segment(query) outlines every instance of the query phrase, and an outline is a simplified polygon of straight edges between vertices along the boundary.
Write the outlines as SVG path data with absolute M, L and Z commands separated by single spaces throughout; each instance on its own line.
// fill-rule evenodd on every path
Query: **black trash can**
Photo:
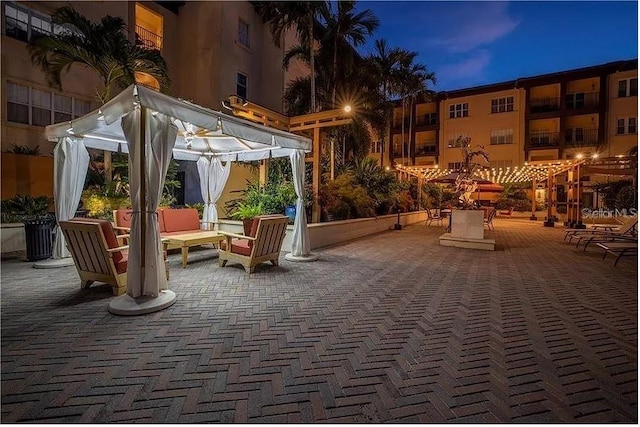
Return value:
M 25 229 L 26 251 L 27 261 L 35 261 L 47 259 L 52 256 L 53 236 L 54 227 L 56 222 L 54 216 L 48 216 L 35 219 L 24 220 Z

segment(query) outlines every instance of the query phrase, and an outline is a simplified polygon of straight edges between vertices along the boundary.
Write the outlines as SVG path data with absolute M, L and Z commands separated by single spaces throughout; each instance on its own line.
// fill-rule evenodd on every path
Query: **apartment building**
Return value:
M 224 110 L 222 102 L 235 95 L 282 113 L 282 95 L 288 81 L 309 71 L 298 63 L 284 71 L 282 67 L 283 53 L 296 42 L 294 32 L 287 33 L 279 47 L 275 46 L 269 31 L 248 1 L 186 2 L 129 2 L 125 1 L 77 2 L 2 1 L 1 19 L 2 41 L 1 96 L 4 101 L 0 121 L 3 153 L 8 152 L 13 144 L 33 149 L 38 146 L 43 156 L 50 156 L 54 145 L 44 140 L 44 126 L 74 118 L 100 107 L 95 95 L 103 84 L 94 71 L 75 65 L 63 77 L 61 91 L 49 87 L 41 71 L 32 64 L 26 47 L 29 39 L 38 34 L 50 34 L 59 30 L 51 23 L 51 14 L 56 8 L 69 4 L 88 19 L 97 22 L 106 15 L 122 17 L 128 27 L 130 40 L 149 49 L 159 49 L 167 63 L 171 80 L 170 94 L 216 110 Z M 180 175 L 188 204 L 199 197 L 197 173 L 194 165 L 183 165 Z M 251 172 L 242 168 L 233 168 L 228 188 L 243 188 Z M 34 178 L 4 175 L 17 172 L 14 166 L 7 164 L 3 171 L 3 182 L 11 183 Z M 158 83 L 149 75 L 137 74 L 137 82 L 152 87 L 158 87 Z M 3 186 L 3 198 L 11 197 L 20 187 Z
M 576 154 L 610 156 L 622 154 L 638 144 L 637 133 L 638 99 L 638 76 L 637 59 L 610 63 L 584 68 L 530 77 L 478 87 L 438 93 L 433 101 L 412 106 L 398 104 L 394 111 L 388 146 L 384 151 L 383 165 L 437 165 L 442 168 L 457 169 L 462 161 L 461 150 L 456 145 L 457 136 L 471 136 L 472 144 L 484 146 L 489 153 L 491 167 L 503 168 L 523 165 L 527 161 L 573 158 Z M 375 146 L 373 156 L 379 158 L 379 148 Z

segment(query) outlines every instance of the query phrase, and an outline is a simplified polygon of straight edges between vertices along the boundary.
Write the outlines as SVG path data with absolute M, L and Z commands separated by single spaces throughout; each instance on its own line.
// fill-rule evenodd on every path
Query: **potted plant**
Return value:
M 239 203 L 235 211 L 231 216 L 232 219 L 241 220 L 243 221 L 244 234 L 248 236 L 250 234 L 253 222 L 253 219 L 257 216 L 262 215 L 263 211 L 263 206 L 261 202 L 257 205 L 253 205 L 245 203 Z
M 55 217 L 49 210 L 50 198 L 45 196 L 35 197 L 28 195 L 17 195 L 14 198 L 2 201 L 2 209 L 4 214 L 12 214 L 24 223 L 25 228 L 26 256 L 29 261 L 36 261 L 46 259 L 52 257 L 53 235 L 53 230 L 56 222 Z

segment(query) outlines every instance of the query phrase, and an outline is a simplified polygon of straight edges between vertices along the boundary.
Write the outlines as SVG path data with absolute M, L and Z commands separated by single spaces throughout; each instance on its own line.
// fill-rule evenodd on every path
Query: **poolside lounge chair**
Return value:
M 442 226 L 442 222 L 444 218 L 437 213 L 435 213 L 435 214 L 431 212 L 431 209 L 427 209 L 427 218 L 425 222 L 425 225 L 430 226 L 433 221 L 434 221 L 438 222 L 440 226 Z
M 219 265 L 224 268 L 228 261 L 239 263 L 243 265 L 247 273 L 254 273 L 255 266 L 266 261 L 270 261 L 274 266 L 278 266 L 278 261 L 288 222 L 288 217 L 281 215 L 258 218 L 259 219 L 254 237 L 241 235 L 220 231 L 227 239 L 222 242 L 219 252 Z
M 567 240 L 568 237 L 570 243 L 574 237 L 582 238 L 585 235 L 601 234 L 611 232 L 619 232 L 626 234 L 629 229 L 633 229 L 637 224 L 637 217 L 633 217 L 629 216 L 620 225 L 613 224 L 601 224 L 593 225 L 586 229 L 564 229 L 565 235 L 563 240 Z
M 613 266 L 616 266 L 619 260 L 623 256 L 628 256 L 637 255 L 637 250 L 638 246 L 637 243 L 629 242 L 603 242 L 596 245 L 606 250 L 603 256 L 604 260 L 609 252 L 617 256 Z
M 501 216 L 506 216 L 511 217 L 514 210 L 514 209 L 515 208 L 511 207 L 506 211 L 500 211 L 499 214 Z
M 588 233 L 577 234 L 572 236 L 578 239 L 576 247 L 579 247 L 581 243 L 585 242 L 585 250 L 590 243 L 594 243 L 610 241 L 618 239 L 623 240 L 637 240 L 636 225 L 637 227 L 637 218 L 631 218 L 625 225 L 620 227 L 617 231 L 592 231 Z

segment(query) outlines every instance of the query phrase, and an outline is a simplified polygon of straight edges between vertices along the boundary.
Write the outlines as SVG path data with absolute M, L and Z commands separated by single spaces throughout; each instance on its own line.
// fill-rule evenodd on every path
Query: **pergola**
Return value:
M 97 110 L 75 120 L 46 127 L 46 135 L 49 140 L 57 142 L 54 152 L 54 191 L 57 219 L 62 222 L 72 218 L 80 199 L 89 160 L 87 147 L 128 153 L 131 202 L 133 210 L 127 269 L 127 294 L 117 298 L 110 304 L 110 309 L 117 305 L 119 313 L 141 314 L 167 307 L 175 301 L 175 294 L 168 290 L 156 213 L 164 184 L 164 180 L 171 158 L 197 161 L 200 174 L 202 194 L 210 214 L 217 218 L 215 203 L 228 175 L 228 169 L 232 161 L 253 161 L 277 157 L 289 157 L 292 164 L 294 185 L 298 199 L 292 239 L 292 250 L 289 259 L 298 261 L 315 259 L 311 253 L 303 202 L 305 167 L 305 153 L 311 151 L 311 141 L 307 138 L 280 130 L 263 126 L 162 94 L 133 84 Z M 58 233 L 53 257 L 63 258 L 66 250 L 62 233 Z M 226 162 L 226 172 L 222 166 L 222 162 Z
M 528 162 L 521 166 L 502 168 L 485 168 L 475 173 L 480 177 L 498 184 L 505 184 L 531 182 L 534 195 L 538 184 L 546 181 L 547 187 L 547 219 L 544 226 L 553 226 L 557 218 L 557 205 L 556 182 L 559 175 L 567 173 L 569 189 L 567 201 L 567 225 L 582 224 L 582 211 L 580 207 L 580 201 L 582 190 L 581 176 L 595 174 L 617 176 L 635 176 L 637 165 L 637 156 L 617 156 L 602 158 L 580 158 L 557 160 L 534 161 Z M 394 167 L 399 173 L 417 177 L 420 184 L 423 180 L 427 182 L 435 180 L 456 171 L 448 169 L 441 169 L 436 165 L 425 165 L 405 166 L 398 164 Z M 535 195 L 532 199 L 532 220 L 537 219 L 535 213 Z

